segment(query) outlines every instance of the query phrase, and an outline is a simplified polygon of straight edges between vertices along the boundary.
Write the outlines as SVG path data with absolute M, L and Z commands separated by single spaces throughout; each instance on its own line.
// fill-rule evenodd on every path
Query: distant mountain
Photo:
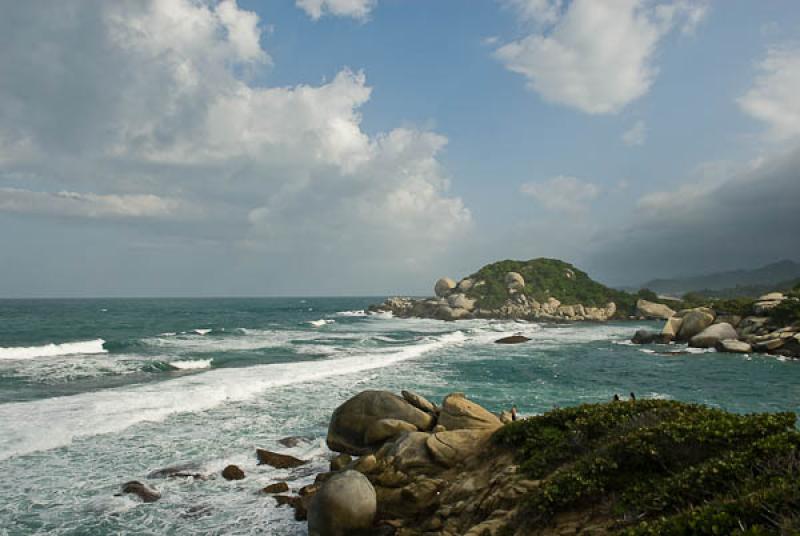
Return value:
M 760 291 L 757 289 L 769 289 L 778 287 L 800 278 L 800 263 L 789 260 L 784 260 L 751 270 L 739 270 L 715 273 L 697 276 L 667 279 L 656 279 L 646 282 L 641 286 L 662 295 L 682 295 L 688 292 L 711 291 L 723 291 L 727 294 L 735 294 L 737 287 L 741 288 L 741 295 L 748 295 Z

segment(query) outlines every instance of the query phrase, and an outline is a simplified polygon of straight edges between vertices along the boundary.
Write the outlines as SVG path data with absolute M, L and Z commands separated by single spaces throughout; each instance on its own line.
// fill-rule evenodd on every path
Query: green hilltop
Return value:
M 477 300 L 478 305 L 483 308 L 498 307 L 510 297 L 505 280 L 507 272 L 517 272 L 524 278 L 525 286 L 522 292 L 528 297 L 544 303 L 551 296 L 567 305 L 576 304 L 600 307 L 604 306 L 609 302 L 615 302 L 619 311 L 627 313 L 635 306 L 637 296 L 624 291 L 613 289 L 591 279 L 586 272 L 580 270 L 571 264 L 557 259 L 539 258 L 526 261 L 510 260 L 497 261 L 483 267 L 469 277 L 475 284 L 466 294 L 471 298 Z

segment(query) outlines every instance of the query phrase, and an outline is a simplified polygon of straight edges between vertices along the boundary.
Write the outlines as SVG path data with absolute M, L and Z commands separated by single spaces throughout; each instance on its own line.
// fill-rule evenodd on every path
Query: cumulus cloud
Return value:
M 629 146 L 639 146 L 643 145 L 646 139 L 647 131 L 644 121 L 639 120 L 623 133 L 622 139 L 625 144 Z
M 130 221 L 170 219 L 186 221 L 201 213 L 204 217 L 183 231 L 242 245 L 253 251 L 292 251 L 316 267 L 372 256 L 391 274 L 408 255 L 404 248 L 413 243 L 418 255 L 444 255 L 447 244 L 471 226 L 471 214 L 459 198 L 448 195 L 449 177 L 437 159 L 448 141 L 434 132 L 407 127 L 369 136 L 361 127 L 361 107 L 372 97 L 365 73 L 344 68 L 326 83 L 271 87 L 250 83 L 252 73 L 270 66 L 271 58 L 261 44 L 261 22 L 255 14 L 242 9 L 232 0 L 212 3 L 183 0 L 120 1 L 84 0 L 48 5 L 23 1 L 8 6 L 0 22 L 0 179 L 0 211 Z M 343 13 L 357 3 L 325 2 Z M 292 261 L 274 258 L 273 264 Z
M 800 242 L 797 232 L 800 224 L 800 150 L 796 148 L 791 151 L 773 154 L 745 163 L 721 162 L 703 166 L 698 175 L 674 188 L 645 195 L 639 200 L 633 223 L 621 229 L 606 229 L 594 244 L 595 250 L 589 263 L 598 273 L 614 283 L 633 284 L 642 282 L 634 277 L 645 279 L 678 273 L 697 272 L 756 266 L 784 258 L 796 258 Z
M 507 44 L 496 50 L 495 55 L 508 69 L 525 76 L 528 87 L 550 102 L 561 104 L 591 114 L 614 113 L 648 92 L 658 72 L 652 59 L 662 38 L 677 26 L 689 31 L 695 27 L 706 13 L 705 2 L 689 2 L 685 0 L 657 3 L 646 0 L 616 0 L 605 2 L 593 0 L 574 0 L 564 8 L 556 0 L 512 0 L 524 17 L 536 20 L 544 27 L 523 38 Z
M 334 16 L 349 17 L 360 20 L 365 20 L 371 11 L 377 4 L 377 0 L 296 0 L 296 5 L 308 14 L 312 19 L 317 20 L 327 14 Z
M 772 137 L 778 140 L 785 140 L 800 136 L 800 48 L 783 46 L 771 48 L 764 59 L 758 63 L 759 73 L 751 89 L 738 99 L 738 104 L 745 113 L 766 124 Z
M 533 198 L 546 209 L 558 212 L 579 213 L 585 211 L 587 207 L 587 203 L 597 198 L 601 190 L 597 185 L 568 176 L 557 176 L 541 182 L 529 182 L 521 185 L 521 192 Z

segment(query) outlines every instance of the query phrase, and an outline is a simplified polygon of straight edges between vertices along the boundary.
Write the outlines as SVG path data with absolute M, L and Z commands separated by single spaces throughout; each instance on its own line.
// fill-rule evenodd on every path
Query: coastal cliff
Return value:
M 310 536 L 396 535 L 400 536 L 629 535 L 795 534 L 800 528 L 800 438 L 793 413 L 739 415 L 698 405 L 662 400 L 621 401 L 559 409 L 512 423 L 508 412 L 495 415 L 459 393 L 449 394 L 438 406 L 416 393 L 404 392 L 402 397 L 386 391 L 363 391 L 340 406 L 330 420 L 328 446 L 341 454 L 331 462 L 331 472 L 321 474 L 292 501 L 304 512 L 307 506 Z
M 390 298 L 383 303 L 369 308 L 374 312 L 389 312 L 398 317 L 416 317 L 452 320 L 484 318 L 564 321 L 605 321 L 615 318 L 625 318 L 634 313 L 636 299 L 634 295 L 607 287 L 591 279 L 587 274 L 568 263 L 559 260 L 542 258 L 526 261 L 504 260 L 487 265 L 476 272 L 458 281 L 445 277 L 438 280 L 434 286 L 435 297 L 420 299 L 397 297 Z

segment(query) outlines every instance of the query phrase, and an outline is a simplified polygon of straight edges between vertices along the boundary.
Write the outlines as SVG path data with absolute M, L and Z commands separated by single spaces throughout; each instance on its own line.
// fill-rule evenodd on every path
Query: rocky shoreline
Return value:
M 689 347 L 702 348 L 715 348 L 718 352 L 733 353 L 764 353 L 796 359 L 800 359 L 800 322 L 790 317 L 789 322 L 783 322 L 770 313 L 783 304 L 795 303 L 796 299 L 777 292 L 762 296 L 747 309 L 752 313 L 745 316 L 709 307 L 698 307 L 665 314 L 665 322 L 660 331 L 646 330 L 638 330 L 631 340 L 637 344 L 669 344 L 675 342 L 688 343 Z
M 452 321 L 477 318 L 540 321 L 586 321 L 603 322 L 614 318 L 617 313 L 617 305 L 613 302 L 608 302 L 602 307 L 586 305 L 579 303 L 565 304 L 553 296 L 548 296 L 546 300 L 539 301 L 525 292 L 526 282 L 522 275 L 516 272 L 506 272 L 504 279 L 505 289 L 507 293 L 506 299 L 500 303 L 487 306 L 474 297 L 476 292 L 486 285 L 486 280 L 466 278 L 458 282 L 446 277 L 438 280 L 434 286 L 435 297 L 427 298 L 392 297 L 380 304 L 371 306 L 368 311 L 375 313 L 389 313 L 400 318 L 426 318 Z

